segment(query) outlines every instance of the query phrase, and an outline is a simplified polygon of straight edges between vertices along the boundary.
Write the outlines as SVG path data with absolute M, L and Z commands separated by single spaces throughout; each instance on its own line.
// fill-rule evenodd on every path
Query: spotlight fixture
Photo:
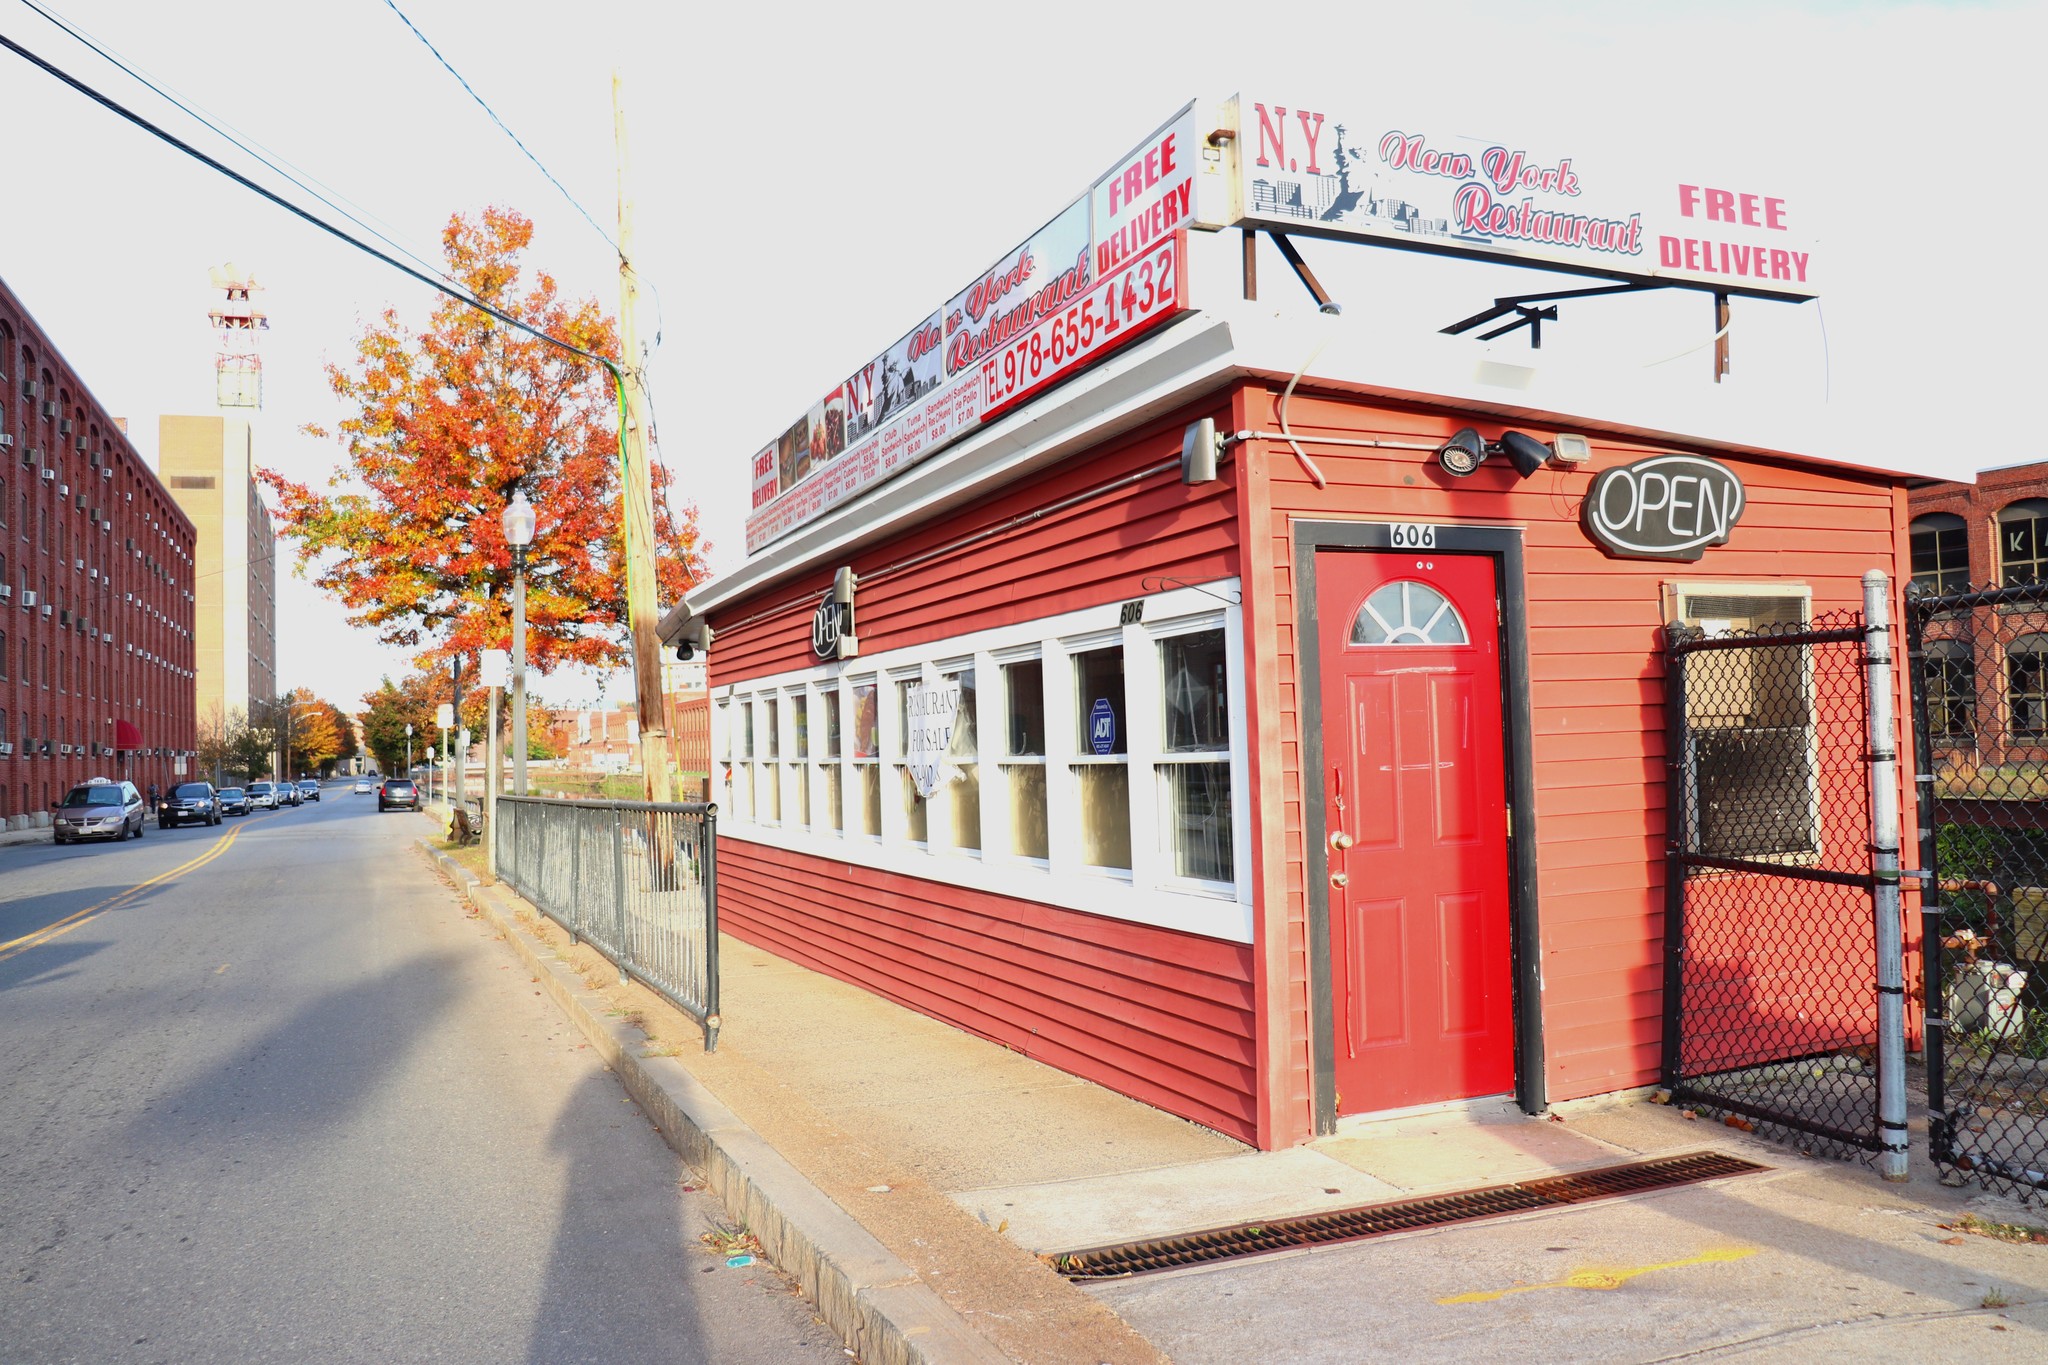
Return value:
M 1437 460 L 1441 468 L 1451 476 L 1464 477 L 1474 473 L 1491 452 L 1488 445 L 1472 427 L 1460 429 L 1437 453 Z
M 1538 470 L 1551 458 L 1552 451 L 1550 447 L 1519 431 L 1507 430 L 1499 438 L 1498 447 L 1508 455 L 1520 477 L 1527 478 Z
M 1561 464 L 1576 465 L 1586 463 L 1590 458 L 1591 453 L 1589 440 L 1581 435 L 1560 433 L 1551 444 L 1555 459 Z

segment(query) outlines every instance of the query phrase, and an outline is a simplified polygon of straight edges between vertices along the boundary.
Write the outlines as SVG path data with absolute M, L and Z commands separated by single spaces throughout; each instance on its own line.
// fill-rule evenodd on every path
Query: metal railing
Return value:
M 629 977 L 643 981 L 703 1025 L 706 1051 L 715 1049 L 719 1024 L 719 988 L 715 858 L 715 805 L 586 801 L 500 796 L 491 837 L 500 878 L 578 940 L 589 943 Z

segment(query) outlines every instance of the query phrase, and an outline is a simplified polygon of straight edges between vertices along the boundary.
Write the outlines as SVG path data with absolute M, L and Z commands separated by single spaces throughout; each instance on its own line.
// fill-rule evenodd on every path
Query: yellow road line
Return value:
M 203 866 L 225 853 L 246 825 L 225 834 L 208 850 L 186 862 L 117 893 L 103 901 L 75 912 L 51 924 L 0 944 L 0 962 L 64 935 L 94 918 L 136 897 L 151 887 Z
M 1453 1305 L 1496 1301 L 1511 1295 L 1560 1288 L 1610 1290 L 1618 1288 L 1633 1278 L 1652 1272 L 1703 1264 L 1732 1262 L 1754 1256 L 1758 1250 L 1754 1247 L 1732 1247 L 1708 1251 L 1685 1259 L 1625 1269 L 1588 1269 L 1575 1272 L 1560 1280 L 1538 1284 L 1518 1285 L 1502 1290 L 1472 1292 L 1438 1299 L 1438 1305 Z

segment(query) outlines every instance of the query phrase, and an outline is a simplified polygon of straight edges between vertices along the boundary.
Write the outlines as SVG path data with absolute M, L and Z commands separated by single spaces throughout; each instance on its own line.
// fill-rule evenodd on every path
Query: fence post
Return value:
M 1684 946 L 1683 933 L 1686 867 L 1683 859 L 1690 820 L 1690 795 L 1687 782 L 1685 709 L 1686 657 L 1677 647 L 1685 636 L 1685 628 L 1675 621 L 1665 627 L 1665 688 L 1667 798 L 1665 811 L 1667 856 L 1664 925 L 1664 995 L 1662 1047 L 1662 1084 L 1675 1088 L 1681 1080 L 1681 1014 Z
M 707 803 L 700 824 L 700 837 L 702 841 L 701 878 L 705 907 L 707 944 L 707 969 L 705 999 L 705 1048 L 707 1052 L 715 1050 L 720 1024 L 719 931 L 716 898 L 716 805 Z
M 612 808 L 613 820 L 614 887 L 614 919 L 613 942 L 621 984 L 629 979 L 626 968 L 625 931 L 627 894 L 624 851 L 624 830 L 625 812 L 615 804 Z
M 1888 577 L 1875 568 L 1863 575 L 1872 863 L 1878 1005 L 1878 1125 L 1882 1145 L 1878 1171 L 1884 1180 L 1898 1182 L 1909 1179 L 1904 1066 L 1905 1062 L 1904 997 L 1897 742 L 1894 707 Z
M 1944 952 L 1934 769 L 1926 683 L 1925 632 L 1928 616 L 1909 585 L 1905 621 L 1915 772 L 1918 860 L 1920 868 L 1923 1059 L 1927 1086 L 1929 1155 L 1939 1168 L 1953 1161 L 1953 1142 L 1946 1116 L 1945 1061 L 1947 1018 L 1946 968 Z

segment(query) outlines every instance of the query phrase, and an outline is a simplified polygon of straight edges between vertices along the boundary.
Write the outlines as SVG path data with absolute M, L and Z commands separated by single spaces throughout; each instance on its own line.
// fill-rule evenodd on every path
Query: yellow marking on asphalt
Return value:
M 1553 1289 L 1614 1290 L 1635 1278 L 1652 1272 L 1705 1264 L 1733 1262 L 1756 1255 L 1757 1247 L 1731 1247 L 1704 1252 L 1685 1259 L 1625 1269 L 1588 1269 L 1577 1271 L 1557 1281 L 1529 1285 L 1518 1285 L 1502 1290 L 1472 1292 L 1438 1299 L 1438 1305 L 1453 1305 L 1496 1301 L 1511 1295 Z
M 205 852 L 177 866 L 126 889 L 94 905 L 86 907 L 39 929 L 0 944 L 0 962 L 67 934 L 101 914 L 119 907 L 152 887 L 205 865 L 224 854 L 247 825 L 243 825 L 224 835 Z

